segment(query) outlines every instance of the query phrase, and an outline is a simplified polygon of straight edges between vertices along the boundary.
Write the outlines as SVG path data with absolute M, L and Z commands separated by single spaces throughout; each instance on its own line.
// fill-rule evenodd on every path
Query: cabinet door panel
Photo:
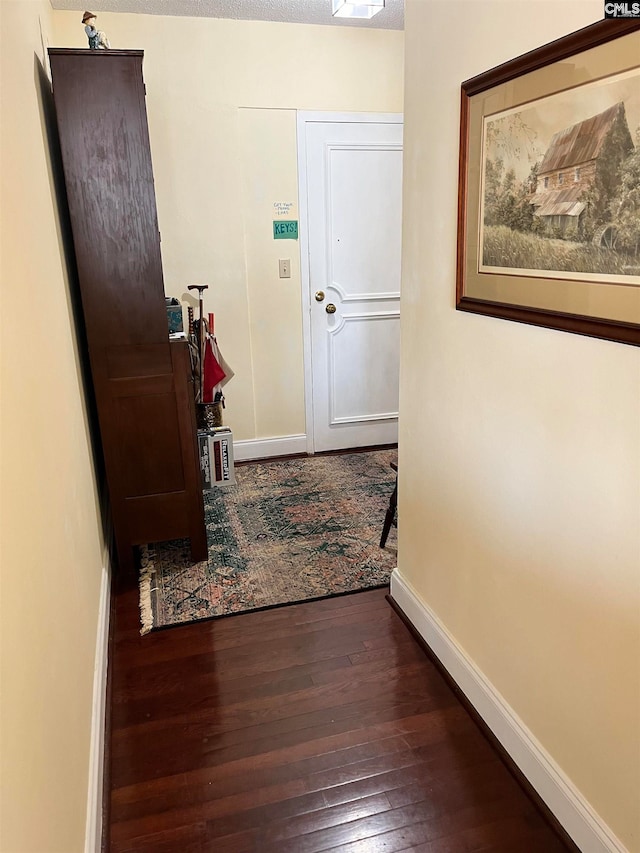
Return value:
M 142 73 L 142 53 L 103 53 L 77 51 L 51 57 L 56 108 L 59 118 L 61 148 L 85 318 L 90 342 L 108 345 L 161 341 L 166 335 L 167 325 L 157 215 Z
M 184 490 L 185 482 L 180 445 L 180 434 L 175 395 L 171 394 L 120 397 L 114 401 L 114 417 L 110 438 L 118 449 L 118 471 L 124 496 L 129 497 L 180 491 Z
M 172 372 L 171 356 L 168 342 L 160 344 L 147 344 L 111 347 L 106 348 L 107 373 L 108 379 L 122 379 L 140 377 L 168 375 Z

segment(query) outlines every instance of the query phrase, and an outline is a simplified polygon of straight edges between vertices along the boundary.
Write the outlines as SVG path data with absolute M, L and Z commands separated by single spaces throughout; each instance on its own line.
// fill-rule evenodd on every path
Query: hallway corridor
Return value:
M 312 853 L 329 850 L 350 853 L 500 851 L 552 853 L 567 849 L 523 791 L 389 603 L 382 589 L 179 627 L 140 637 L 136 588 L 117 595 L 112 687 L 111 853 L 192 853 L 209 850 L 218 853 Z

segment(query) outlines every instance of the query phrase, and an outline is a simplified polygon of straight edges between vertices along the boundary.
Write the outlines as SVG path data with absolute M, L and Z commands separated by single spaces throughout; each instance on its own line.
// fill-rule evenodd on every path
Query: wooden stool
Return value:
M 396 515 L 397 505 L 397 474 L 394 488 L 389 501 L 389 506 L 386 512 L 379 548 L 384 548 L 386 543 L 389 532 L 392 524 L 397 527 Z M 391 463 L 392 470 L 398 471 L 398 467 L 396 463 Z

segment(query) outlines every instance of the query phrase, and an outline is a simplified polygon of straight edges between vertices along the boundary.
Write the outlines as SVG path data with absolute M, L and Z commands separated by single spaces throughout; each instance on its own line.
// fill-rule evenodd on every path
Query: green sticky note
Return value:
M 273 220 L 273 235 L 274 239 L 298 239 L 298 220 Z

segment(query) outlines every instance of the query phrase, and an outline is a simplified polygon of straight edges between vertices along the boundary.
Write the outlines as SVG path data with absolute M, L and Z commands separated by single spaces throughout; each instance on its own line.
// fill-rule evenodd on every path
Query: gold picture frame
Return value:
M 461 89 L 461 108 L 456 309 L 640 346 L 640 209 L 632 207 L 640 192 L 634 183 L 640 172 L 640 18 L 601 21 L 463 82 Z

